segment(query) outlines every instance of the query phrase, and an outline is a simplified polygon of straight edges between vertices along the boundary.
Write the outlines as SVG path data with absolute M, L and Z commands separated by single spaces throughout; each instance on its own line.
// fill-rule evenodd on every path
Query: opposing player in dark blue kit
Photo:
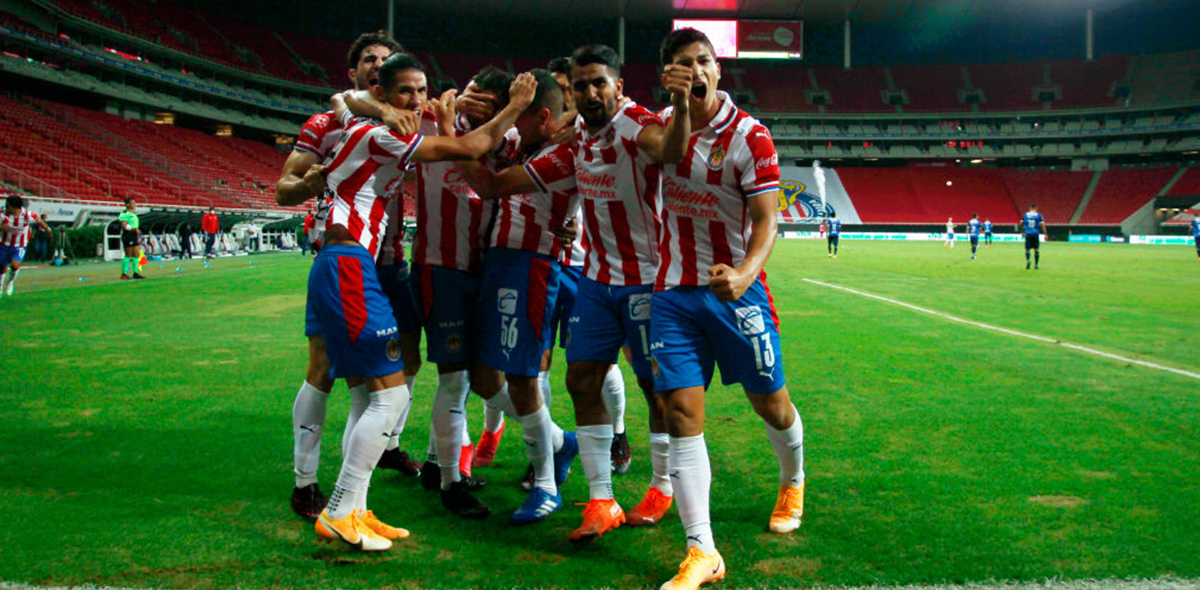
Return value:
M 1031 204 L 1029 211 L 1025 213 L 1022 219 L 1022 224 L 1024 229 L 1025 243 L 1026 270 L 1030 268 L 1030 249 L 1034 250 L 1033 268 L 1037 270 L 1040 262 L 1040 248 L 1041 234 L 1045 232 L 1045 225 L 1042 215 L 1038 213 L 1036 204 Z
M 840 229 L 841 222 L 836 217 L 836 213 L 831 213 L 827 223 L 828 234 L 827 235 L 827 257 L 836 258 L 839 243 Z
M 1192 232 L 1197 252 L 1198 260 L 1200 260 L 1200 217 L 1194 217 L 1191 223 Z
M 985 244 L 988 249 L 992 248 L 993 229 L 993 225 L 989 218 L 983 222 L 983 228 Z
M 978 218 L 978 214 L 973 214 L 968 223 L 968 231 L 971 248 L 971 258 L 975 259 L 980 237 L 981 223 Z

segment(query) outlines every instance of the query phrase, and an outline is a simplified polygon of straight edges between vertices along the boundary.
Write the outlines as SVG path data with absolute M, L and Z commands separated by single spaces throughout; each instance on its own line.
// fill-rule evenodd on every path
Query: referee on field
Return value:
M 137 267 L 137 262 L 140 256 L 139 247 L 141 233 L 139 228 L 140 224 L 139 218 L 135 212 L 136 204 L 134 197 L 126 197 L 125 202 L 126 210 L 117 217 L 121 227 L 121 241 L 125 255 L 122 260 L 122 280 L 133 279 L 144 279 L 145 277 L 136 271 Z

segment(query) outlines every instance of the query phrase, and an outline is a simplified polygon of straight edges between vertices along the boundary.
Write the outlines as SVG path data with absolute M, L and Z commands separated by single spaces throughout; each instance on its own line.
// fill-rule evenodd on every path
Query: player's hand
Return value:
M 536 80 L 531 73 L 526 72 L 518 75 L 512 83 L 510 87 L 510 105 L 515 105 L 523 112 L 532 102 L 537 86 Z
M 472 119 L 484 121 L 489 120 L 495 115 L 496 95 L 483 91 L 477 84 L 471 83 L 465 90 L 463 94 L 456 99 L 456 109 Z
M 581 231 L 581 224 L 577 218 L 572 218 L 564 223 L 561 227 L 553 228 L 552 232 L 561 247 L 565 249 L 570 249 Z
M 446 91 L 436 100 L 430 101 L 429 107 L 433 112 L 437 120 L 439 132 L 443 136 L 453 137 L 453 124 L 454 120 L 457 115 L 455 104 L 456 89 L 451 89 Z
M 708 267 L 709 287 L 721 302 L 733 302 L 740 298 L 752 284 L 755 278 L 753 275 L 747 276 L 739 270 L 722 263 Z
M 389 105 L 385 105 L 383 112 L 383 121 L 387 127 L 399 135 L 406 136 L 416 133 L 419 129 L 420 121 L 421 117 L 419 112 L 407 109 L 398 109 Z
M 302 181 L 308 191 L 313 195 L 320 195 L 325 191 L 326 185 L 326 181 L 324 173 L 325 167 L 319 164 L 313 164 L 304 174 Z
M 688 99 L 691 94 L 693 72 L 691 68 L 675 64 L 671 64 L 664 67 L 663 80 L 664 86 L 671 94 L 673 107 L 677 113 L 688 114 Z

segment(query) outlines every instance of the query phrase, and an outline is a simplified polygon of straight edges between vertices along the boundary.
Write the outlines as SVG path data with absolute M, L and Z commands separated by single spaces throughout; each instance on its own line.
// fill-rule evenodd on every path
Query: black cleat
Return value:
M 314 483 L 307 486 L 294 488 L 291 498 L 291 505 L 292 509 L 296 514 L 309 521 L 315 521 L 321 512 L 326 507 L 327 501 L 326 497 L 320 491 L 318 484 Z
M 1027 270 L 1031 268 L 1031 263 L 1028 261 L 1027 260 L 1026 267 Z
M 613 474 L 623 474 L 629 472 L 631 465 L 631 454 L 626 432 L 622 432 L 614 435 L 610 451 Z
M 536 476 L 534 468 L 530 463 L 523 477 L 519 484 L 521 489 L 526 492 L 530 492 L 534 489 Z
M 142 280 L 146 278 L 146 277 L 140 274 L 135 272 L 132 276 L 133 279 Z
M 463 518 L 470 519 L 483 519 L 490 515 L 490 509 L 484 504 L 473 496 L 463 481 L 451 483 L 450 489 L 441 490 L 441 498 L 443 506 L 453 513 Z
M 411 457 L 406 451 L 402 451 L 398 449 L 385 450 L 377 466 L 378 468 L 398 471 L 403 475 L 411 477 L 416 477 L 421 475 L 422 471 L 422 465 Z
M 440 467 L 435 463 L 427 460 L 419 469 L 420 482 L 422 487 L 429 490 L 441 490 L 441 484 Z M 483 477 L 470 476 L 460 471 L 460 480 L 465 486 L 467 490 L 472 492 L 481 490 L 486 487 L 487 481 Z

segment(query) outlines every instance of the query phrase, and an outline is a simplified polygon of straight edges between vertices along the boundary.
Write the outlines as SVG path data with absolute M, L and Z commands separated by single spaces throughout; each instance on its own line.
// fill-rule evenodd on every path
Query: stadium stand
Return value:
M 894 82 L 895 88 L 904 92 L 909 102 L 904 107 L 905 111 L 951 111 L 963 109 L 963 105 L 958 99 L 957 92 L 963 85 L 963 67 L 956 65 L 936 65 L 920 66 L 900 65 L 887 68 Z
M 1054 84 L 1060 87 L 1060 95 L 1053 105 L 1057 108 L 1079 108 L 1112 106 L 1120 100 L 1113 96 L 1113 86 L 1124 78 L 1130 62 L 1129 56 L 1106 56 L 1093 61 L 1056 61 L 1049 64 L 1051 78 Z
M 1200 195 L 1200 168 L 1196 167 L 1189 167 L 1175 184 L 1171 188 L 1167 194 L 1171 196 L 1181 196 Z
M 1030 204 L 1036 204 L 1047 224 L 1064 224 L 1069 223 L 1079 204 L 1091 180 L 1093 173 L 1089 172 L 1055 171 L 1025 171 L 1014 169 L 1002 169 L 1001 177 L 1018 211 L 1028 210 Z
M 964 223 L 973 212 L 996 223 L 1015 223 L 1020 216 L 997 170 L 981 168 L 927 167 L 921 166 L 905 168 L 843 168 L 838 170 L 838 174 L 863 222 L 881 224 L 924 224 L 941 222 L 950 216 Z
M 1079 220 L 1079 224 L 1094 224 L 1098 225 L 1119 224 L 1158 194 L 1162 188 L 1176 172 L 1177 168 L 1153 168 L 1149 169 L 1132 169 L 1110 170 L 1103 173 L 1091 199 Z

